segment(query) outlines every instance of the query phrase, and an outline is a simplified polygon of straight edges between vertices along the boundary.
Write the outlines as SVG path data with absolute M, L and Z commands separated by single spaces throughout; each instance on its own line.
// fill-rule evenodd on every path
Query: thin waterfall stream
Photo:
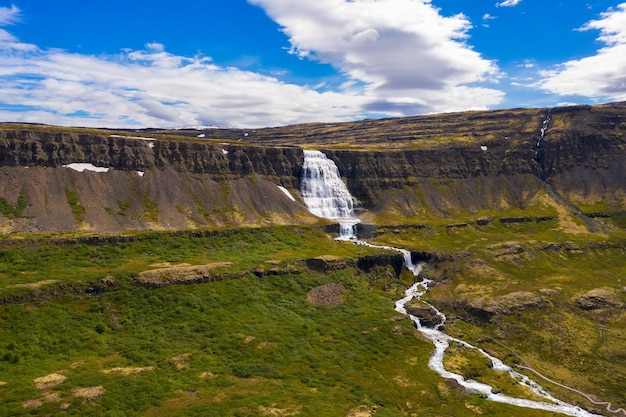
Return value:
M 577 417 L 599 416 L 574 405 L 564 402 L 553 397 L 535 381 L 517 372 L 497 358 L 479 348 L 459 339 L 448 335 L 441 330 L 447 317 L 433 306 L 427 303 L 442 320 L 433 328 L 423 327 L 418 318 L 408 313 L 404 306 L 413 299 L 420 300 L 434 282 L 425 278 L 413 285 L 405 291 L 405 297 L 397 301 L 395 305 L 396 311 L 409 316 L 419 331 L 434 344 L 435 350 L 429 360 L 429 367 L 445 378 L 455 380 L 468 391 L 479 393 L 489 400 L 529 408 L 549 411 Z M 301 190 L 304 201 L 312 214 L 339 222 L 340 228 L 338 240 L 349 240 L 356 244 L 400 252 L 404 258 L 406 267 L 418 278 L 422 265 L 414 262 L 410 251 L 396 247 L 375 245 L 358 239 L 357 232 L 358 219 L 353 212 L 355 201 L 341 178 L 337 167 L 333 161 L 320 151 L 304 151 L 303 175 L 301 181 Z M 445 352 L 451 343 L 457 343 L 466 348 L 473 349 L 479 352 L 491 361 L 492 369 L 508 373 L 516 381 L 544 399 L 546 401 L 536 401 L 508 396 L 499 392 L 489 385 L 469 379 L 445 369 L 444 362 Z

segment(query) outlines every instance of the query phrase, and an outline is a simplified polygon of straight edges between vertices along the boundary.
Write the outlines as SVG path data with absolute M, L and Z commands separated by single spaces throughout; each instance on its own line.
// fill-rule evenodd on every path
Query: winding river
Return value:
M 420 299 L 434 282 L 424 278 L 406 290 L 405 297 L 397 301 L 395 305 L 396 311 L 409 316 L 419 331 L 434 344 L 435 349 L 429 360 L 429 367 L 447 379 L 453 379 L 470 392 L 478 393 L 490 400 L 522 407 L 543 410 L 578 417 L 600 416 L 555 398 L 532 379 L 515 371 L 499 359 L 489 354 L 483 350 L 464 341 L 450 336 L 440 330 L 446 321 L 446 316 L 428 303 L 441 319 L 441 322 L 431 329 L 422 325 L 419 319 L 406 311 L 405 304 L 414 299 Z M 301 183 L 301 190 L 304 200 L 312 214 L 337 221 L 341 227 L 338 239 L 351 241 L 357 244 L 400 252 L 404 257 L 405 265 L 416 277 L 420 276 L 421 264 L 413 262 L 410 251 L 404 249 L 387 246 L 374 245 L 358 239 L 356 232 L 358 220 L 353 214 L 354 200 L 342 179 L 335 164 L 320 151 L 304 151 L 305 158 Z M 453 342 L 479 352 L 491 361 L 492 369 L 508 373 L 516 381 L 544 399 L 544 401 L 536 401 L 508 396 L 495 390 L 492 386 L 477 381 L 466 379 L 460 375 L 446 370 L 443 361 L 446 350 Z

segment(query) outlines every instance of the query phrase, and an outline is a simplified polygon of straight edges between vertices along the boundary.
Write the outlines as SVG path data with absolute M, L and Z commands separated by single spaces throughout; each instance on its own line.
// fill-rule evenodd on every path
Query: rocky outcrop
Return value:
M 425 327 L 433 328 L 442 323 L 442 319 L 433 308 L 424 302 L 419 300 L 413 300 L 408 303 L 405 306 L 406 311 L 411 315 L 415 316 L 420 320 L 420 324 Z
M 621 310 L 626 309 L 626 304 L 619 299 L 622 298 L 614 288 L 595 288 L 582 295 L 578 296 L 573 299 L 574 305 L 581 310 L 595 312 L 615 312 Z
M 425 211 L 446 216 L 461 210 L 477 212 L 483 209 L 524 208 L 537 202 L 537 198 L 547 193 L 554 193 L 551 198 L 559 198 L 584 212 L 586 206 L 602 203 L 609 215 L 626 210 L 626 191 L 622 180 L 626 175 L 626 103 L 602 106 L 579 106 L 551 110 L 548 127 L 538 149 L 537 145 L 543 120 L 548 117 L 548 112 L 534 114 L 534 129 L 509 134 L 500 126 L 496 132 L 484 131 L 481 122 L 489 115 L 475 116 L 475 138 L 464 141 L 452 140 L 450 145 L 433 146 L 415 150 L 390 150 L 375 152 L 327 151 L 348 181 L 349 188 L 362 205 L 373 211 L 410 217 Z M 525 126 L 531 124 L 528 112 L 515 117 L 526 118 Z M 478 140 L 485 135 L 489 140 Z
M 290 224 L 315 221 L 299 198 L 299 179 L 303 156 L 301 149 L 287 147 L 269 148 L 258 146 L 158 139 L 134 136 L 63 133 L 54 133 L 38 130 L 0 130 L 0 202 L 4 201 L 5 207 L 16 208 L 20 197 L 27 203 L 19 209 L 5 210 L 0 213 L 0 232 L 23 231 L 36 233 L 77 230 L 96 232 L 113 232 L 127 230 L 156 229 L 175 230 L 232 225 Z M 109 172 L 76 171 L 65 166 L 73 163 L 90 164 L 94 167 L 106 168 Z
M 0 233 L 73 231 L 116 232 L 131 229 L 188 229 L 232 225 L 294 224 L 314 222 L 298 193 L 304 152 L 293 145 L 317 146 L 335 161 L 358 205 L 359 214 L 366 222 L 426 215 L 443 216 L 550 205 L 603 221 L 626 211 L 626 189 L 622 180 L 626 175 L 626 103 L 597 106 L 579 106 L 555 109 L 516 109 L 487 112 L 469 112 L 395 119 L 371 120 L 342 124 L 311 124 L 250 131 L 244 142 L 241 131 L 221 129 L 203 132 L 208 140 L 197 139 L 198 131 L 107 131 L 4 124 L 0 137 Z M 79 173 L 63 166 L 73 163 L 87 163 L 110 171 Z M 510 223 L 541 221 L 533 216 L 510 218 Z M 538 140 L 548 114 L 550 118 L 544 137 Z M 450 225 L 451 230 L 463 225 Z M 279 186 L 289 191 L 290 197 Z
M 252 174 L 277 177 L 287 186 L 297 188 L 304 155 L 300 149 L 293 147 L 267 147 L 208 142 L 164 140 L 147 137 L 112 135 L 53 133 L 23 130 L 0 130 L 0 166 L 17 167 L 47 167 L 56 168 L 73 163 L 86 163 L 121 171 L 144 171 L 152 169 L 173 169 L 178 172 L 187 172 L 197 174 L 226 175 L 244 176 Z
M 499 315 L 512 315 L 530 309 L 547 309 L 551 304 L 551 297 L 553 294 L 553 290 L 543 289 L 538 293 L 526 291 L 517 291 L 497 296 L 490 294 L 479 294 L 473 293 L 461 294 L 457 294 L 455 299 L 438 300 L 437 305 L 447 310 L 453 311 L 457 315 L 468 321 L 482 323 L 491 321 L 495 317 Z
M 232 264 L 229 262 L 221 262 L 203 265 L 181 265 L 164 267 L 140 272 L 135 280 L 135 284 L 150 288 L 157 288 L 175 284 L 193 284 L 217 281 L 223 280 L 226 277 L 232 278 L 235 274 L 224 274 L 216 273 L 215 270 L 228 269 Z
M 395 272 L 396 276 L 399 276 L 401 272 L 404 267 L 404 259 L 402 255 L 399 254 L 395 255 L 374 255 L 362 257 L 358 259 L 357 264 L 358 268 L 366 273 L 369 273 L 377 267 L 382 267 L 391 266 Z
M 432 150 L 377 152 L 327 151 L 328 156 L 335 160 L 343 176 L 348 178 L 348 187 L 362 206 L 377 212 L 394 212 L 402 216 L 411 217 L 423 210 L 440 215 L 446 215 L 462 209 L 476 212 L 484 208 L 495 208 L 503 206 L 520 207 L 529 202 L 542 188 L 535 166 L 530 160 L 525 149 L 508 149 L 505 142 L 489 147 L 486 153 L 477 145 Z

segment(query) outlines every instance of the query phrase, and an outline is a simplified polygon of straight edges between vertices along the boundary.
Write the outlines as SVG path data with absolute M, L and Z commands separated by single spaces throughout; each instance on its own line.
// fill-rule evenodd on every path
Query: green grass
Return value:
M 28 203 L 23 190 L 21 190 L 18 196 L 17 201 L 14 205 L 10 203 L 4 198 L 0 198 L 0 214 L 6 217 L 11 218 L 16 218 L 23 217 L 23 210 L 27 207 Z
M 267 277 L 261 280 L 252 275 L 243 279 L 206 285 L 173 286 L 157 290 L 149 290 L 128 285 L 100 297 L 68 296 L 52 304 L 8 305 L 2 309 L 2 340 L 12 340 L 10 350 L 6 344 L 2 349 L 20 358 L 17 362 L 0 362 L 0 374 L 4 382 L 0 411 L 6 415 L 44 415 L 57 412 L 64 403 L 69 415 L 112 415 L 113 410 L 129 415 L 261 415 L 266 409 L 296 410 L 302 415 L 330 416 L 345 415 L 353 408 L 362 405 L 379 407 L 378 415 L 399 415 L 409 410 L 426 414 L 444 409 L 467 410 L 467 402 L 495 413 L 511 409 L 447 389 L 438 376 L 425 366 L 432 348 L 429 343 L 415 337 L 410 321 L 390 321 L 394 315 L 391 297 L 368 290 L 367 281 L 354 270 L 342 270 L 323 275 L 311 273 Z M 325 282 L 341 283 L 350 291 L 347 303 L 334 307 L 319 307 L 306 302 L 306 291 Z M 53 372 L 62 373 L 68 379 L 51 390 L 61 398 L 31 409 L 22 407 L 25 400 L 38 398 L 43 394 L 34 387 L 33 380 Z M 106 394 L 94 401 L 83 401 L 72 397 L 72 388 L 102 386 Z M 117 367 L 139 367 L 151 369 L 139 375 L 125 376 L 103 372 Z M 522 415 L 548 415 L 532 412 Z M 392 330 L 402 328 L 402 335 Z
M 444 221 L 422 223 L 420 227 L 390 227 L 380 229 L 376 242 L 412 248 L 426 248 L 448 256 L 427 273 L 441 283 L 425 295 L 428 300 L 444 310 L 451 319 L 445 331 L 484 348 L 513 365 L 523 361 L 553 379 L 623 407 L 623 394 L 626 383 L 625 347 L 626 323 L 623 307 L 626 303 L 626 235 L 623 230 L 614 229 L 607 234 L 567 233 L 562 230 L 557 219 L 510 224 L 499 222 L 499 218 L 512 216 L 505 212 L 483 227 L 468 219 L 466 227 L 447 229 Z M 490 321 L 473 313 L 464 306 L 473 303 L 480 305 L 502 302 L 503 297 L 517 292 L 530 292 L 544 301 L 540 304 L 509 313 L 496 315 Z M 603 308 L 587 311 L 577 307 L 577 298 L 596 288 L 607 288 L 614 292 L 616 302 L 621 303 L 622 308 Z M 560 398 L 586 406 L 593 406 L 583 398 L 546 382 L 541 382 Z M 498 376 L 490 376 L 488 370 L 470 361 L 459 371 L 473 373 L 480 370 L 480 376 L 488 383 Z
M 79 200 L 78 193 L 74 190 L 67 188 L 65 189 L 66 197 L 67 201 L 70 207 L 72 213 L 76 220 L 80 225 L 83 221 L 86 214 L 86 210 L 84 206 L 81 205 Z
M 126 212 L 132 205 L 131 201 L 128 199 L 126 200 L 118 200 L 117 202 L 119 210 L 117 212 L 118 215 L 122 216 L 126 214 Z
M 57 236 L 25 237 L 4 241 L 0 256 L 0 286 L 5 295 L 18 290 L 10 285 L 56 278 L 64 285 L 113 276 L 117 286 L 100 295 L 77 294 L 59 284 L 50 284 L 53 291 L 41 292 L 35 299 L 0 306 L 0 383 L 0 415 L 40 416 L 60 414 L 99 416 L 192 416 L 267 415 L 271 412 L 308 416 L 343 416 L 357 407 L 376 408 L 376 416 L 427 415 L 465 415 L 478 412 L 488 415 L 549 416 L 548 413 L 493 403 L 452 388 L 426 366 L 433 346 L 418 336 L 409 320 L 397 318 L 392 302 L 397 298 L 396 287 L 387 285 L 390 271 L 378 270 L 367 275 L 352 267 L 320 273 L 301 268 L 298 272 L 259 276 L 250 272 L 272 261 L 272 265 L 289 263 L 313 256 L 330 255 L 347 260 L 381 251 L 334 240 L 317 229 L 302 227 L 220 230 L 209 236 L 193 236 L 189 233 L 141 233 L 137 242 L 91 244 L 59 243 Z M 134 286 L 133 274 L 163 262 L 200 264 L 220 261 L 232 261 L 240 279 L 192 285 L 174 285 L 155 290 Z M 310 304 L 305 297 L 310 289 L 328 282 L 340 283 L 348 290 L 345 303 L 330 308 Z M 60 384 L 43 391 L 35 387 L 33 380 L 56 372 L 67 378 Z M 104 395 L 89 401 L 73 395 L 74 389 L 102 386 Z M 144 373 L 126 375 L 104 371 L 119 368 L 144 368 Z M 48 398 L 37 407 L 23 407 L 27 401 Z M 401 275 L 405 286 L 411 283 L 408 273 Z
M 14 295 L 15 291 L 25 292 L 24 287 L 11 287 L 16 284 L 27 284 L 50 280 L 54 280 L 64 283 L 85 283 L 98 280 L 108 275 L 124 277 L 144 271 L 163 263 L 178 264 L 185 263 L 197 265 L 219 262 L 232 262 L 232 273 L 254 270 L 269 261 L 290 262 L 331 253 L 337 256 L 350 258 L 377 251 L 368 248 L 356 247 L 350 243 L 334 241 L 318 229 L 303 227 L 272 227 L 268 228 L 245 228 L 217 231 L 205 237 L 190 238 L 191 233 L 144 232 L 136 234 L 140 240 L 127 242 L 94 244 L 81 243 L 57 244 L 58 239 L 40 236 L 23 237 L 6 241 L 0 251 L 0 296 Z
M 142 198 L 142 204 L 144 208 L 144 213 L 143 211 L 142 217 L 147 220 L 158 224 L 161 211 L 158 207 L 158 202 L 154 201 L 149 198 L 148 194 L 144 194 Z M 120 208 L 121 211 L 121 205 Z

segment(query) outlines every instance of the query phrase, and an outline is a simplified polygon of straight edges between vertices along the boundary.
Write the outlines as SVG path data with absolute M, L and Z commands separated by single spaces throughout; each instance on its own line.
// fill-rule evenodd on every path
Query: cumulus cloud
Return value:
M 494 62 L 485 59 L 466 43 L 471 25 L 465 15 L 442 17 L 439 10 L 427 1 L 403 0 L 318 0 L 314 2 L 295 2 L 291 0 L 248 0 L 253 4 L 262 7 L 270 17 L 278 23 L 290 40 L 292 52 L 304 58 L 330 64 L 353 80 L 366 86 L 366 93 L 372 100 L 367 108 L 396 115 L 484 108 L 499 104 L 504 94 L 498 90 L 482 87 L 471 87 L 479 83 L 496 80 L 500 74 Z
M 522 0 L 506 0 L 498 3 L 496 3 L 496 7 L 514 7 L 518 5 L 521 1 Z
M 6 30 L 0 30 L 0 120 L 88 126 L 126 127 L 198 125 L 240 126 L 245 127 L 270 126 L 317 121 L 353 120 L 374 115 L 396 116 L 447 111 L 488 108 L 502 102 L 503 93 L 484 84 L 497 81 L 500 75 L 494 62 L 484 59 L 466 43 L 471 25 L 464 15 L 445 17 L 427 1 L 403 0 L 320 0 L 313 2 L 295 2 L 291 0 L 249 0 L 265 9 L 290 38 L 291 52 L 303 58 L 332 64 L 347 80 L 333 90 L 321 83 L 316 86 L 302 86 L 281 81 L 280 75 L 270 76 L 236 68 L 219 66 L 208 57 L 200 55 L 191 57 L 172 54 L 159 42 L 150 42 L 141 50 L 123 50 L 117 55 L 85 55 L 23 43 Z M 0 27 L 19 22 L 21 11 L 14 6 L 0 9 Z
M 536 85 L 552 93 L 563 95 L 577 95 L 600 99 L 619 100 L 626 100 L 626 3 L 622 3 L 615 8 L 610 9 L 600 15 L 601 19 L 590 21 L 579 30 L 599 30 L 600 34 L 597 40 L 605 45 L 595 55 L 576 60 L 568 61 L 551 70 L 541 72 L 542 80 Z
M 145 50 L 130 50 L 113 57 L 102 57 L 74 54 L 59 50 L 47 51 L 38 50 L 15 53 L 0 52 L 3 64 L 0 70 L 0 120 L 20 121 L 107 127 L 209 125 L 256 127 L 296 123 L 317 119 L 333 121 L 353 119 L 367 101 L 364 97 L 348 92 L 318 92 L 309 88 L 285 83 L 275 78 L 236 69 L 215 66 L 208 57 L 181 57 L 151 46 Z

